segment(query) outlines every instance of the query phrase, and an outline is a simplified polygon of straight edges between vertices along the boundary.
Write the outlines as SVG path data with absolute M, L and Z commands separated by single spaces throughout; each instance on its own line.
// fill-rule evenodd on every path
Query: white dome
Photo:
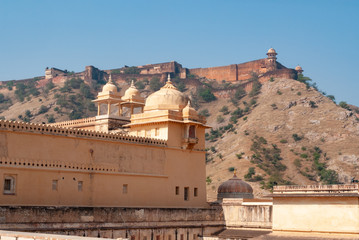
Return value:
M 188 101 L 188 97 L 183 94 L 182 92 L 178 91 L 174 85 L 172 83 L 169 78 L 165 86 L 164 86 L 159 90 L 151 94 L 146 100 L 144 111 L 157 110 L 181 110 L 186 106 Z

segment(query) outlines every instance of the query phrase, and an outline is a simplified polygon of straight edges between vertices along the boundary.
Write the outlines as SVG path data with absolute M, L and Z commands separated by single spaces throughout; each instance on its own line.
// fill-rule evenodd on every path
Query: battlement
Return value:
M 54 126 L 65 127 L 77 125 L 92 124 L 94 124 L 96 120 L 96 117 L 91 117 L 87 118 L 79 119 L 66 121 L 55 123 L 50 124 L 48 125 Z
M 109 141 L 128 142 L 138 144 L 154 145 L 167 146 L 167 141 L 160 139 L 156 139 L 144 137 L 131 136 L 129 135 L 118 133 L 110 133 L 90 130 L 69 128 L 62 126 L 54 126 L 50 125 L 29 123 L 21 122 L 17 122 L 4 120 L 0 120 L 0 131 L 2 130 L 9 131 L 28 132 L 40 134 L 69 136 L 76 137 L 87 138 L 91 138 Z
M 343 185 L 302 185 L 290 186 L 292 185 L 286 186 L 275 186 L 273 190 L 273 194 L 272 195 L 277 197 L 284 196 L 311 196 L 309 195 L 316 196 L 329 196 L 329 195 L 333 196 L 337 195 L 342 196 L 359 196 L 359 184 L 345 184 Z

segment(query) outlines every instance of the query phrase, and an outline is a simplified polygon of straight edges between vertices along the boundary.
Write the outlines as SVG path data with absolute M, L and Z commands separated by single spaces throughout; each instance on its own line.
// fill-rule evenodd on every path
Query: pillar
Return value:
M 109 101 L 108 104 L 107 115 L 110 115 L 111 107 L 111 105 Z
M 119 116 L 122 116 L 122 106 L 119 102 L 119 110 L 118 108 L 119 112 Z
M 98 107 L 97 114 L 99 117 L 100 113 L 100 107 L 101 105 L 99 101 L 98 103 Z

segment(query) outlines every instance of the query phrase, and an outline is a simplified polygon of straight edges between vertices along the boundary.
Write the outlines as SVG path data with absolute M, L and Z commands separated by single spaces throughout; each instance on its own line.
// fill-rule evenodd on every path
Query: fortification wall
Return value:
M 180 69 L 182 66 L 176 62 L 174 60 L 173 62 L 169 62 L 156 64 L 149 64 L 141 66 L 138 66 L 139 69 L 141 69 L 141 74 L 153 74 L 172 73 L 179 73 Z
M 237 64 L 238 72 L 237 79 L 238 81 L 242 81 L 250 79 L 252 77 L 251 75 L 253 71 L 259 75 L 265 73 L 267 70 L 265 64 L 265 60 L 267 59 L 259 59 L 261 60 L 257 60 L 244 63 L 240 64 Z
M 215 79 L 218 81 L 226 80 L 227 81 L 236 81 L 237 79 L 237 68 L 236 63 L 232 65 L 218 67 L 204 68 L 189 69 L 189 73 L 192 74 L 196 75 L 200 77 L 204 77 L 208 79 Z
M 234 64 L 226 66 L 219 67 L 203 68 L 189 69 L 189 73 L 192 74 L 210 79 L 215 79 L 218 81 L 226 80 L 231 82 L 236 81 L 244 81 L 250 79 L 253 71 L 258 74 L 262 74 L 267 71 L 266 64 L 266 59 L 261 59 L 239 64 Z
M 150 81 L 153 77 L 157 77 L 158 78 L 162 81 L 167 78 L 166 74 L 121 74 L 115 73 L 117 74 L 111 74 L 113 80 L 116 81 L 121 81 L 125 82 L 125 81 L 129 82 L 131 79 L 135 79 L 140 81 L 145 80 L 146 80 Z
M 296 79 L 297 77 L 297 72 L 293 69 L 284 68 L 282 69 L 278 69 L 274 71 L 267 72 L 260 76 L 259 79 L 260 82 L 263 83 L 267 81 L 271 78 L 273 77 L 274 78 L 293 79 Z
M 173 208 L 100 208 L 58 207 L 0 207 L 0 211 L 2 215 L 0 219 L 0 228 L 4 230 L 36 232 L 45 233 L 111 238 L 129 238 L 132 240 L 154 239 L 159 240 L 176 239 L 189 240 L 196 240 L 199 235 L 209 235 L 225 227 L 223 212 L 220 207 L 183 209 Z
M 190 151 L 167 147 L 164 140 L 67 128 L 45 125 L 0 121 L 0 186 L 5 186 L 5 179 L 11 180 L 12 187 L 0 194 L 0 205 L 24 206 L 28 205 L 41 206 L 141 206 L 152 207 L 206 207 L 205 164 L 204 151 Z M 189 196 L 185 200 L 184 193 L 187 187 Z M 175 191 L 178 186 L 179 192 Z

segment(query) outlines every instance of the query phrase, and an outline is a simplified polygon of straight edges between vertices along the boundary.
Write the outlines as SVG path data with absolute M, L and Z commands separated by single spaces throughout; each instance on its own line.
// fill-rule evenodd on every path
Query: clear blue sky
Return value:
M 290 1 L 222 0 L 214 1 L 208 0 L 198 1 L 188 0 L 166 1 L 74 0 L 49 1 L 45 0 L 0 0 L 0 81 L 27 78 L 44 75 L 45 67 L 55 67 L 72 71 L 83 71 L 86 65 L 93 65 L 101 69 L 117 68 L 126 65 L 138 65 L 176 60 L 187 68 L 218 66 L 244 62 L 266 57 L 265 53 L 271 46 L 279 52 L 278 61 L 288 67 L 295 67 L 298 63 L 303 67 L 305 75 L 309 76 L 318 84 L 320 89 L 335 96 L 337 101 L 345 101 L 359 106 L 359 98 L 357 94 L 359 87 L 359 1 L 353 0 L 327 1 Z

